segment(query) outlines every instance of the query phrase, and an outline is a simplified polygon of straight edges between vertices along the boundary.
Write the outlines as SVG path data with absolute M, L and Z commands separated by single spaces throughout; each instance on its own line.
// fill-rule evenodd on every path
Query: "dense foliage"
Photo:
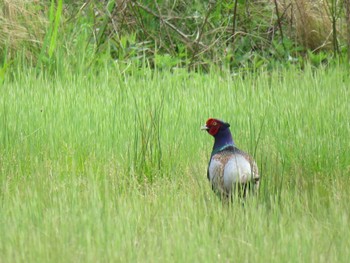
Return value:
M 192 69 L 202 69 L 207 70 L 214 65 L 233 69 L 254 70 L 261 67 L 272 68 L 278 65 L 298 64 L 302 68 L 307 60 L 316 65 L 328 63 L 335 57 L 343 58 L 346 51 L 346 21 L 345 2 L 336 0 L 295 0 L 283 1 L 277 0 L 193 1 L 142 1 L 128 0 L 82 1 L 68 1 L 1 0 L 0 47 L 0 59 L 3 73 L 13 63 L 30 65 L 59 72 L 59 60 L 63 55 L 72 65 L 78 65 L 85 70 L 106 59 L 124 65 L 147 66 L 161 68 L 186 67 Z

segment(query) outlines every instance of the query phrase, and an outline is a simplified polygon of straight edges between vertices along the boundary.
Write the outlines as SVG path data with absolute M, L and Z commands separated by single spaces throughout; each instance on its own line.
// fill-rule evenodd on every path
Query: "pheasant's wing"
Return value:
M 257 189 L 259 185 L 259 179 L 258 168 L 255 162 L 252 157 L 243 151 L 234 146 L 229 146 L 214 154 L 211 158 L 207 172 L 207 176 L 212 185 L 213 190 L 226 195 L 230 195 L 232 191 L 232 185 L 238 183 L 244 185 L 248 184 L 253 183 L 253 188 Z
M 250 155 L 245 152 L 238 149 L 239 154 L 241 154 L 249 163 L 251 167 L 251 180 L 249 180 L 253 183 L 254 187 L 254 191 L 257 190 L 258 190 L 260 181 L 259 170 L 258 172 L 258 167 L 255 161 Z
M 235 167 L 239 166 L 238 171 L 239 173 L 243 173 L 243 175 L 239 181 L 244 184 L 250 182 L 254 183 L 253 184 L 256 190 L 259 186 L 259 174 L 257 165 L 253 158 L 250 155 L 234 146 L 231 146 L 226 148 L 224 152 L 226 156 L 230 156 L 228 160 L 232 160 L 230 161 L 226 161 L 225 164 L 229 170 L 232 166 Z M 230 178 L 228 178 L 228 181 L 230 181 Z M 236 169 L 238 168 L 233 168 Z

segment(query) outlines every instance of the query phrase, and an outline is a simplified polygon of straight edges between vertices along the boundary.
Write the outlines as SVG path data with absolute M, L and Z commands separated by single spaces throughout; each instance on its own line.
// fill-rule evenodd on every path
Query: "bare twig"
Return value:
M 207 23 L 210 13 L 211 13 L 215 6 L 215 2 L 213 3 L 209 2 L 209 8 L 206 16 L 199 32 L 199 34 L 196 40 L 196 43 L 197 47 L 199 46 L 200 42 L 201 39 L 203 34 L 204 28 Z
M 103 19 L 103 22 L 101 27 L 100 27 L 97 35 L 96 52 L 97 53 L 101 45 L 104 44 L 104 41 L 106 37 L 105 34 L 106 33 L 108 28 L 108 24 L 111 20 L 111 14 L 116 6 L 116 3 L 112 3 L 111 6 L 107 5 L 106 8 L 106 13 Z
M 332 31 L 330 31 L 330 32 L 326 38 L 321 45 L 311 51 L 313 53 L 321 49 L 329 44 L 329 38 L 331 37 L 332 33 Z
M 336 26 L 337 22 L 337 18 L 335 14 L 332 14 L 332 23 L 333 39 L 333 46 L 334 54 L 336 57 L 339 53 L 339 48 L 337 38 L 337 31 Z
M 175 53 L 174 48 L 174 44 L 171 36 L 169 32 L 167 27 L 165 26 L 164 26 L 166 33 L 170 42 L 170 48 L 172 49 L 167 48 L 169 47 L 165 47 L 168 51 L 169 53 L 173 53 L 173 54 Z M 161 13 L 161 11 L 159 7 L 159 5 L 158 5 L 156 0 L 154 0 L 154 2 L 157 8 L 159 15 L 160 22 L 164 25 L 165 25 L 164 19 Z M 159 38 L 160 40 L 163 38 Z
M 195 54 L 195 57 L 199 57 L 202 54 L 207 52 L 213 47 L 221 40 L 225 33 L 226 29 L 225 27 L 223 31 L 222 29 L 220 36 L 218 37 L 211 43 L 210 44 L 207 48 L 203 49 L 199 52 Z
M 346 8 L 346 13 L 347 29 L 347 50 L 348 60 L 350 63 L 350 0 L 346 0 L 345 2 Z
M 235 0 L 233 11 L 233 15 L 232 28 L 232 51 L 234 51 L 235 47 L 235 42 L 236 28 L 237 12 L 237 8 L 238 0 Z
M 174 26 L 173 24 L 166 20 L 163 20 L 165 24 L 173 30 L 179 35 L 181 36 L 181 37 L 186 43 L 191 50 L 192 52 L 193 50 L 193 49 L 192 45 L 190 45 L 193 41 L 187 37 L 189 36 L 187 35 Z M 157 14 L 153 11 L 152 10 L 136 1 L 135 0 L 134 4 L 148 13 L 159 19 L 161 19 L 160 15 Z M 200 46 L 204 47 L 206 46 L 201 43 L 199 43 Z
M 134 14 L 134 16 L 137 20 L 138 25 L 142 28 L 142 32 L 151 38 L 155 41 L 158 39 L 150 33 L 146 28 L 144 24 L 142 15 L 140 14 L 139 9 L 135 8 L 134 2 L 130 4 L 130 8 Z
M 76 18 L 83 10 L 84 9 L 90 4 L 91 0 L 87 0 L 89 1 L 84 2 L 82 6 L 79 8 L 77 12 L 66 20 L 65 23 L 67 23 Z
M 215 6 L 215 2 L 213 2 L 209 1 L 209 6 L 208 11 L 206 15 L 202 25 L 195 43 L 196 43 L 196 45 L 193 53 L 192 54 L 191 63 L 190 61 L 189 67 L 191 67 L 193 65 L 194 59 L 197 55 L 199 48 L 200 42 L 203 35 L 205 24 L 206 26 L 209 16 L 214 8 Z M 208 50 L 208 47 L 205 47 L 205 50 Z
M 284 44 L 284 39 L 282 27 L 281 22 L 281 18 L 279 14 L 278 3 L 277 5 L 277 0 L 274 0 L 276 12 L 277 18 L 277 23 L 280 31 L 281 37 L 281 42 L 284 49 L 286 52 L 286 48 Z M 285 13 L 284 11 L 283 15 Z
M 333 38 L 332 40 L 334 56 L 337 56 L 339 53 L 339 49 L 337 37 L 337 19 L 338 21 L 337 7 L 336 5 L 337 1 L 333 0 L 332 0 L 330 4 L 328 1 L 325 1 L 326 6 L 327 8 L 326 10 L 332 25 L 332 34 Z
M 123 0 L 121 4 L 124 7 L 121 9 L 120 10 L 118 5 L 116 9 L 113 10 L 116 10 L 112 12 L 117 12 L 122 15 L 121 19 L 119 19 L 119 23 L 112 18 L 114 17 L 111 18 L 112 25 L 114 32 L 117 36 L 118 42 L 119 40 L 119 45 L 121 46 L 120 42 L 120 38 L 119 34 L 120 28 L 121 30 L 126 22 L 126 13 L 125 11 L 127 7 L 126 2 L 128 0 Z
M 288 10 L 288 9 L 292 7 L 292 3 L 289 3 L 287 6 L 287 8 L 286 6 L 282 14 L 279 18 L 279 21 L 283 20 L 282 19 L 285 15 Z

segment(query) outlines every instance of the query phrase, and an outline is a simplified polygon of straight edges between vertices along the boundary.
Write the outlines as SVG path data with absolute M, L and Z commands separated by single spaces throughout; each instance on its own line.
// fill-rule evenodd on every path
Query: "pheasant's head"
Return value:
M 218 132 L 226 129 L 231 126 L 230 125 L 230 124 L 217 119 L 211 118 L 209 118 L 206 123 L 201 129 L 203 130 L 207 130 L 207 131 L 210 135 L 215 136 Z

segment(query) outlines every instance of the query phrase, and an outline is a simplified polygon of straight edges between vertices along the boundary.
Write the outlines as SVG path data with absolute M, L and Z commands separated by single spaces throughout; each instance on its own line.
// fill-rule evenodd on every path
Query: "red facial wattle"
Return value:
M 215 136 L 218 132 L 221 126 L 221 125 L 220 121 L 219 121 L 215 119 L 209 118 L 211 119 L 208 119 L 206 123 L 206 127 L 208 127 L 208 133 L 213 136 Z
M 220 125 L 215 125 L 217 126 L 211 126 L 208 131 L 210 135 L 211 134 L 213 136 L 215 136 L 218 132 L 220 128 Z

